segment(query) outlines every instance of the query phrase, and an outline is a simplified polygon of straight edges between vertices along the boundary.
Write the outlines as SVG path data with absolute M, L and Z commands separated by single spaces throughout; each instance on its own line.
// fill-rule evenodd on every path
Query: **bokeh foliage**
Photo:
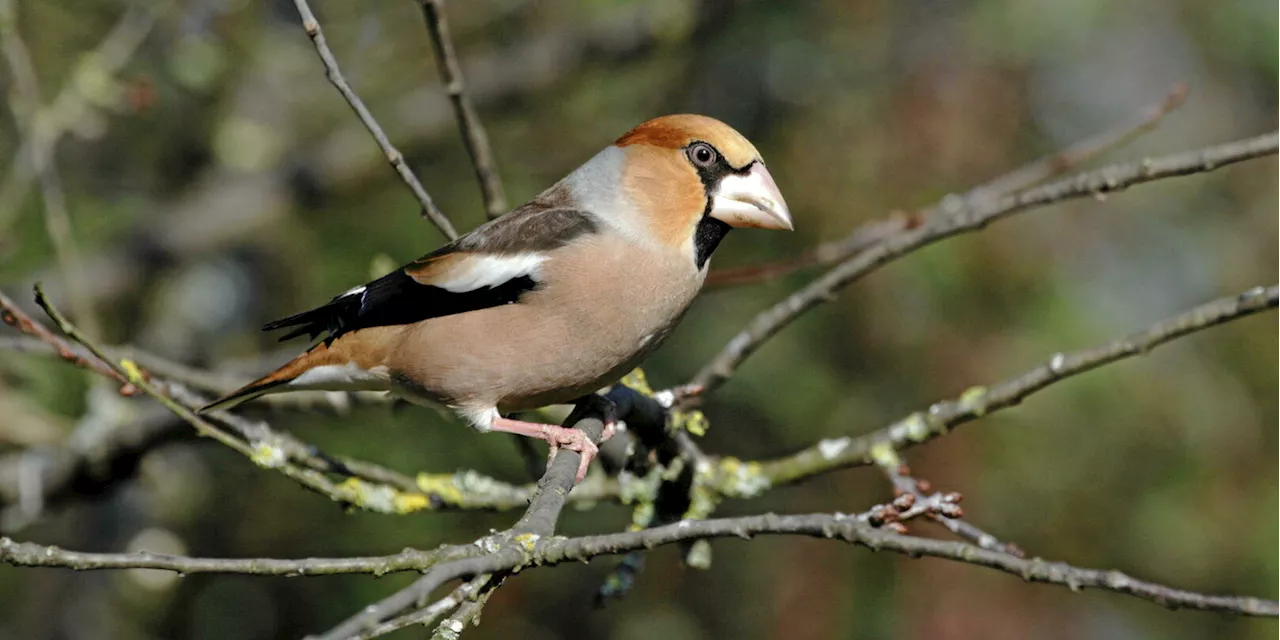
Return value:
M 795 234 L 733 233 L 715 257 L 721 267 L 785 258 L 895 210 L 921 206 L 1139 115 L 1181 81 L 1192 87 L 1186 105 L 1118 156 L 1134 157 L 1247 136 L 1276 127 L 1277 8 L 1268 1 L 837 0 L 778 3 L 729 1 L 473 0 L 449 4 L 456 40 L 512 202 L 530 198 L 629 127 L 659 113 L 696 110 L 733 123 L 761 148 L 798 221 Z M 58 148 L 57 159 L 106 338 L 209 367 L 239 367 L 279 348 L 256 328 L 434 248 L 441 240 L 330 85 L 288 1 L 183 0 L 173 3 L 124 72 L 90 88 L 93 107 Z M 1277 262 L 1276 163 L 1270 158 L 1209 175 L 1162 182 L 1097 201 L 1072 201 L 928 248 L 861 281 L 772 340 L 704 407 L 712 421 L 705 449 L 746 458 L 784 454 L 823 437 L 866 432 L 963 389 L 1017 373 L 1055 352 L 1100 343 L 1203 301 L 1273 281 Z M 1125 572 L 1195 590 L 1274 596 L 1277 573 L 1277 345 L 1275 316 L 1264 315 L 1186 339 L 1147 356 L 1077 378 L 905 456 L 918 474 L 964 495 L 971 520 L 1036 555 Z M 1274 637 L 1275 622 L 1171 611 L 1107 593 L 1072 594 L 971 567 L 882 555 L 799 538 L 717 543 L 710 571 L 683 569 L 673 548 L 652 552 L 634 594 L 602 611 L 589 606 L 610 561 L 541 571 L 512 579 L 490 602 L 474 638 L 1133 638 Z M 87 551 L 161 546 L 211 556 L 365 555 L 466 540 L 507 525 L 512 514 L 446 513 L 398 517 L 348 512 L 210 443 L 182 440 L 148 454 L 135 479 L 98 497 L 54 510 L 20 535 Z M 287 638 L 323 628 L 410 579 L 197 577 L 168 580 L 141 573 L 78 574 L 0 567 L 0 638 Z M 444 211 L 464 230 L 483 220 L 479 193 L 438 81 L 416 3 L 317 1 L 315 7 L 344 70 Z M 509 481 L 529 479 L 510 439 L 476 434 L 452 420 L 418 408 L 363 407 L 342 415 L 279 415 L 273 423 L 326 449 L 410 472 L 474 468 Z M 137 410 L 59 362 L 5 353 L 0 358 L 0 447 L 58 441 L 93 428 L 82 416 Z M 753 314 L 805 281 L 809 272 L 750 287 L 708 291 L 647 369 L 655 385 L 681 383 Z M 20 2 L 19 18 L 47 101 L 118 18 L 125 1 Z M 889 495 L 882 477 L 868 469 L 842 472 L 722 507 L 723 513 L 857 511 Z M 18 295 L 39 278 L 60 290 L 36 192 L 0 232 L 0 287 Z M 617 530 L 630 520 L 624 508 L 602 505 L 561 519 L 565 534 Z M 15 150 L 21 138 L 12 118 L 0 119 L 0 150 Z

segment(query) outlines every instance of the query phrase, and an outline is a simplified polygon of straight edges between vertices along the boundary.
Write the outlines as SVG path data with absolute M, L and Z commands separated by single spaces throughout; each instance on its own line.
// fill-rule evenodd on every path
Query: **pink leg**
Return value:
M 595 458 L 598 452 L 598 446 L 590 440 L 585 433 L 577 429 L 553 425 L 521 421 L 500 417 L 496 417 L 491 426 L 492 430 L 510 433 L 546 441 L 550 446 L 550 459 L 553 459 L 559 448 L 563 447 L 581 453 L 581 459 L 575 481 L 580 482 L 584 479 L 591 461 Z M 606 427 L 606 435 L 602 440 L 613 433 L 613 425 L 609 423 Z

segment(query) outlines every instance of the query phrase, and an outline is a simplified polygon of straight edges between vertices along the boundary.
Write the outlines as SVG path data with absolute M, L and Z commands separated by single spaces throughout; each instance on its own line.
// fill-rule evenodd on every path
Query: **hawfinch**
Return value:
M 578 429 L 513 420 L 503 414 L 580 400 L 619 379 L 661 344 L 702 287 L 711 254 L 732 226 L 792 230 L 788 207 L 755 147 L 734 129 L 710 117 L 672 114 L 639 125 L 531 201 L 384 277 L 351 289 L 322 306 L 268 324 L 265 331 L 293 327 L 282 339 L 325 336 L 310 350 L 275 371 L 204 407 L 202 411 L 225 409 L 260 395 L 295 390 L 386 390 L 415 403 L 450 407 L 482 432 L 503 430 L 581 452 L 580 481 L 597 447 Z

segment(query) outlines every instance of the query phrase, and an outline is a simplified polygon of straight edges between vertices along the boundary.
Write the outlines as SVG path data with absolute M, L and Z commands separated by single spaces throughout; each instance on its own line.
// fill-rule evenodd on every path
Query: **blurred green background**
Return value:
M 714 258 L 720 268 L 785 258 L 893 211 L 920 207 L 1139 116 L 1181 81 L 1191 86 L 1186 104 L 1113 158 L 1133 158 L 1255 135 L 1277 127 L 1277 4 L 1270 0 L 942 0 L 754 1 L 467 0 L 448 5 L 456 42 L 512 203 L 525 201 L 635 124 L 665 112 L 696 111 L 724 119 L 757 143 L 793 209 L 795 234 L 735 232 Z M 258 326 L 365 281 L 376 265 L 409 261 L 442 242 L 326 77 L 289 1 L 183 0 L 171 4 L 119 75 L 81 79 L 87 102 L 56 151 L 88 285 L 107 342 L 132 344 L 186 362 L 255 376 L 244 364 L 279 348 Z M 867 277 L 772 340 L 708 403 L 707 451 L 746 457 L 780 456 L 824 437 L 868 432 L 942 398 L 1022 372 L 1058 351 L 1093 346 L 1199 303 L 1276 280 L 1277 162 L 1269 159 L 1037 211 L 922 251 Z M 1274 313 L 1227 325 L 1065 383 L 905 455 L 915 471 L 938 487 L 964 493 L 967 518 L 1033 554 L 1205 592 L 1277 596 L 1277 325 Z M 633 594 L 603 610 L 591 609 L 592 594 L 614 560 L 535 571 L 512 578 L 490 601 L 474 638 L 1217 638 L 1275 638 L 1276 621 L 1174 611 L 1115 594 L 1030 585 L 990 570 L 793 538 L 716 542 L 711 570 L 684 569 L 674 548 L 654 550 Z M 50 507 L 10 536 L 97 552 L 141 547 L 210 556 L 368 555 L 469 540 L 509 524 L 516 514 L 449 513 L 402 516 L 350 513 L 212 443 L 184 437 L 147 453 L 133 477 L 105 492 Z M 166 577 L 144 572 L 80 573 L 0 567 L 0 638 L 291 638 L 326 628 L 413 577 Z M 343 70 L 440 205 L 463 231 L 483 220 L 479 193 L 437 76 L 416 2 L 313 2 Z M 417 408 L 357 407 L 347 415 L 277 414 L 272 423 L 332 452 L 372 460 L 409 473 L 473 468 L 513 482 L 529 479 L 514 443 Z M 44 357 L 0 351 L 0 452 L 78 441 L 151 411 L 143 401 L 118 398 L 73 368 Z M 48 102 L 131 3 L 112 0 L 20 1 L 17 15 Z M 811 270 L 759 285 L 708 291 L 647 369 L 659 387 L 684 381 L 749 318 L 813 276 Z M 25 302 L 35 279 L 64 299 L 37 189 L 0 226 L 0 289 Z M 862 510 L 890 494 L 874 469 L 835 473 L 749 501 L 724 503 L 721 514 Z M 562 517 L 563 534 L 621 530 L 630 519 L 625 508 L 604 505 Z M 0 118 L 0 151 L 11 158 L 23 135 L 10 117 Z M 946 534 L 921 522 L 916 533 Z M 392 637 L 425 637 L 422 627 Z

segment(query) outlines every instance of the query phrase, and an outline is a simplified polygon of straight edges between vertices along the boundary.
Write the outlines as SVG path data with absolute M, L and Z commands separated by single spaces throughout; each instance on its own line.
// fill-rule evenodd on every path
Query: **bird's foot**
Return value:
M 612 438 L 616 433 L 616 421 L 611 422 L 605 422 L 600 441 L 602 444 Z
M 500 417 L 493 420 L 491 428 L 496 431 L 506 432 L 546 441 L 550 447 L 548 467 L 560 448 L 578 452 L 581 457 L 575 482 L 581 482 L 585 477 L 590 464 L 598 452 L 598 446 L 581 430 L 554 425 L 521 421 Z
M 544 425 L 545 429 L 551 430 L 546 439 L 550 446 L 548 461 L 548 468 L 554 460 L 560 447 L 579 452 L 581 457 L 575 479 L 575 484 L 582 482 L 586 475 L 590 464 L 598 454 L 598 447 L 582 430 L 551 425 Z

